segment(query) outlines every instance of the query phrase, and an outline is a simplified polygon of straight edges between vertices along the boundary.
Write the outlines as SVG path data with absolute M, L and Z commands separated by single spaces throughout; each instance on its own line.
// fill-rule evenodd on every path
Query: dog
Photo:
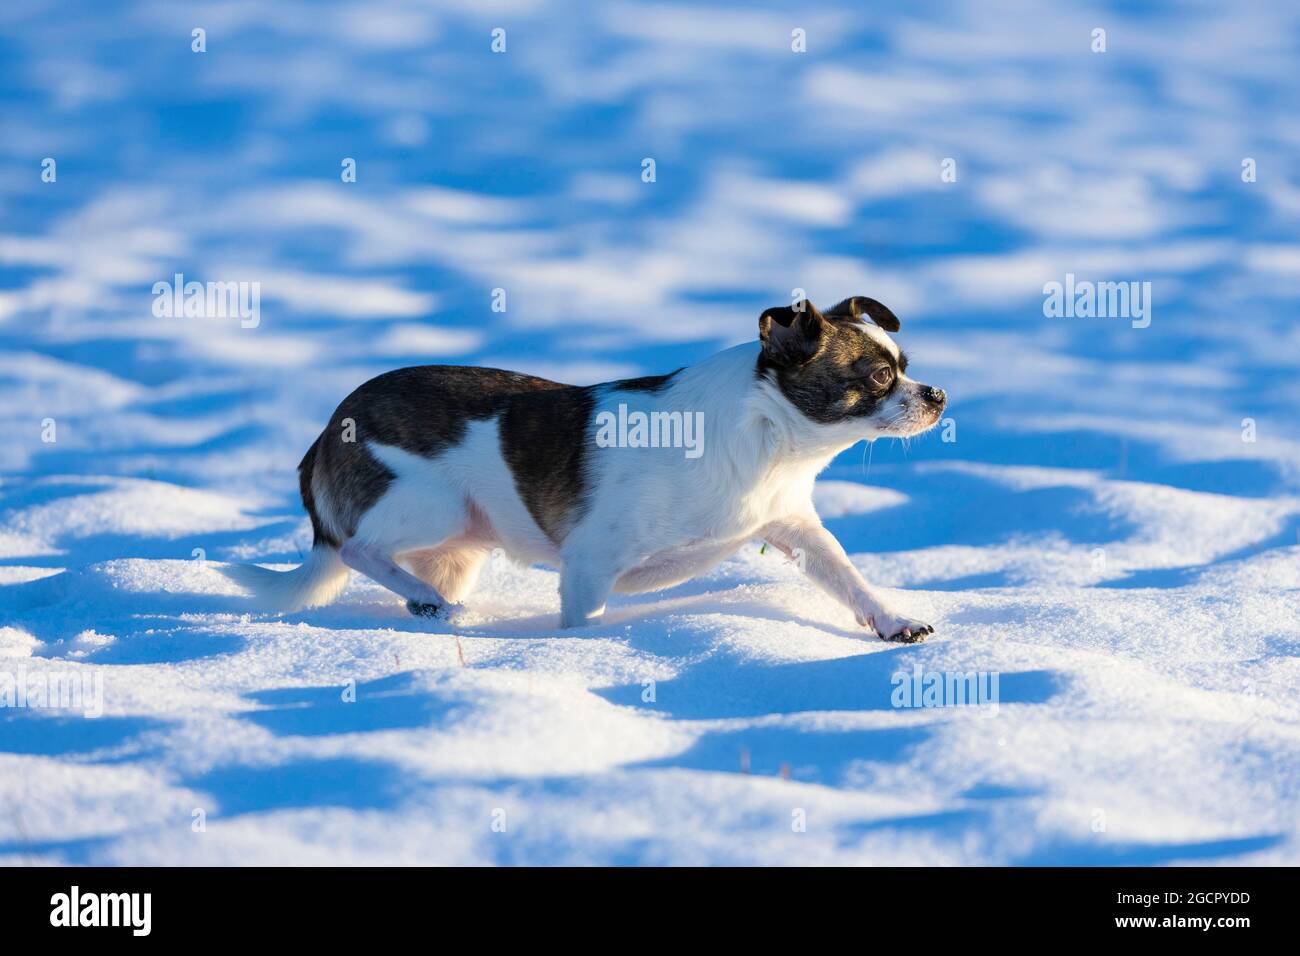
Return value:
M 930 625 L 902 614 L 868 585 L 812 508 L 814 479 L 836 455 L 860 441 L 916 435 L 936 425 L 946 405 L 945 392 L 907 377 L 908 359 L 889 334 L 901 328 L 895 314 L 874 299 L 856 295 L 822 313 L 808 300 L 762 312 L 758 339 L 669 374 L 576 387 L 506 370 L 433 365 L 398 369 L 368 380 L 344 400 L 299 465 L 300 491 L 315 536 L 312 551 L 301 567 L 284 573 L 251 565 L 228 566 L 227 574 L 254 594 L 261 609 L 284 611 L 325 604 L 339 595 L 351 568 L 398 594 L 414 615 L 448 618 L 472 587 L 487 556 L 497 547 L 519 562 L 560 568 L 561 625 L 567 629 L 600 621 L 610 592 L 639 593 L 675 586 L 713 567 L 751 540 L 762 539 L 798 562 L 808 577 L 853 614 L 858 624 L 886 640 L 913 643 L 934 632 Z

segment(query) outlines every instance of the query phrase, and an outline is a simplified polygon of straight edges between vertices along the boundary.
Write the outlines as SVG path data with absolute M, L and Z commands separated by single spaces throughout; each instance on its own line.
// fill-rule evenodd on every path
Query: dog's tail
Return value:
M 292 611 L 330 603 L 340 594 L 347 582 L 348 569 L 341 559 L 337 549 L 325 543 L 317 543 L 301 567 L 287 571 L 278 571 L 250 564 L 230 564 L 220 569 L 226 576 L 251 593 L 258 610 L 274 612 Z
M 330 603 L 339 595 L 347 583 L 348 571 L 340 556 L 338 541 L 322 522 L 316 503 L 313 487 L 320 437 L 309 449 L 299 466 L 300 488 L 304 505 L 312 522 L 314 537 L 313 547 L 306 561 L 296 569 L 282 572 L 253 565 L 231 564 L 220 569 L 226 576 L 252 593 L 257 609 L 274 612 L 291 611 Z

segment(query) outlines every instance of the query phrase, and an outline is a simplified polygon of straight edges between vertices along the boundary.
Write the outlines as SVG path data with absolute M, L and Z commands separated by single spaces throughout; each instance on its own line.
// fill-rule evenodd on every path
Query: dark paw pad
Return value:
M 406 607 L 409 613 L 416 617 L 433 618 L 437 617 L 440 609 L 439 605 L 428 603 L 419 602 L 414 600 L 407 600 Z
M 934 633 L 934 627 L 927 625 L 916 625 L 911 627 L 904 628 L 892 635 L 883 637 L 885 641 L 910 644 L 922 642 L 929 635 Z

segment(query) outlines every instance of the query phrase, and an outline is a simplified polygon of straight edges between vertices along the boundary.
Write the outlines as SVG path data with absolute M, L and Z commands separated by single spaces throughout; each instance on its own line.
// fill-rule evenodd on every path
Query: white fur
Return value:
M 857 327 L 865 334 L 887 349 L 893 356 L 896 361 L 900 357 L 900 352 L 899 347 L 885 331 L 874 325 L 863 324 Z
M 268 611 L 279 611 L 318 606 L 334 601 L 347 583 L 347 569 L 336 550 L 324 545 L 313 548 L 305 562 L 296 569 L 282 572 L 253 565 L 227 565 L 222 571 L 238 584 L 254 594 L 257 608 Z

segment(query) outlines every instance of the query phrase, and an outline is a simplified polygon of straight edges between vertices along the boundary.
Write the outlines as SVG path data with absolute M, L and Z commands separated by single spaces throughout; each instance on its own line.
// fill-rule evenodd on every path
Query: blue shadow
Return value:
M 343 700 L 343 686 L 274 689 L 248 694 L 247 698 L 271 708 L 243 713 L 241 717 L 280 736 L 301 736 L 312 737 L 421 727 L 438 728 L 456 709 L 455 705 L 417 686 L 409 673 L 403 673 L 356 685 L 355 701 Z
M 218 803 L 220 815 L 227 817 L 243 814 L 304 807 L 339 807 L 360 810 L 387 810 L 398 805 L 409 786 L 400 770 L 391 764 L 342 758 L 323 760 L 305 760 L 277 766 L 241 766 L 218 769 L 185 782 L 186 786 L 212 795 Z

